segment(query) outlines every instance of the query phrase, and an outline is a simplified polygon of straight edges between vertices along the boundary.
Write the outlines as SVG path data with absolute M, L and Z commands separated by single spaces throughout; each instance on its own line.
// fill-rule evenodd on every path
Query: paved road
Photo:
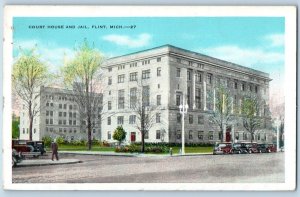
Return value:
M 114 156 L 80 155 L 61 154 L 60 158 L 66 158 L 80 159 L 83 163 L 49 166 L 17 167 L 13 169 L 12 178 L 13 176 L 13 183 L 155 183 L 159 182 L 170 183 L 244 183 L 267 182 L 271 183 L 278 182 L 284 182 L 284 153 L 272 153 L 270 154 L 253 154 L 231 155 L 210 155 L 196 156 L 174 157 L 130 157 Z

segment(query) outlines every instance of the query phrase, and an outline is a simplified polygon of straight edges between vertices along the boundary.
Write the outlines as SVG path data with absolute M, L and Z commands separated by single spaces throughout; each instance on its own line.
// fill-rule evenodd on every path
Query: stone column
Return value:
M 206 101 L 207 97 L 206 99 L 207 95 L 206 88 L 206 84 L 205 80 L 203 84 L 204 94 L 204 103 L 203 101 L 204 105 L 204 110 L 206 110 Z

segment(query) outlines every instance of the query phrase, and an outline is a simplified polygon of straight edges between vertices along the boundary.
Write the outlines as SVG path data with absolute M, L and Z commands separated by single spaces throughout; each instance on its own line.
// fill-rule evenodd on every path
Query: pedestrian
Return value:
M 56 140 L 54 140 L 54 142 L 53 140 L 51 144 L 52 154 L 52 161 L 54 161 L 54 157 L 55 155 L 57 162 L 59 160 L 58 155 L 58 143 L 57 145 Z

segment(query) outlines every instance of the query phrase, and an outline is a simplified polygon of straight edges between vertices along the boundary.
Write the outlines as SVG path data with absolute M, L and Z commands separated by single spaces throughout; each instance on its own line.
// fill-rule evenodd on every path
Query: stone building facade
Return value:
M 37 109 L 41 110 L 34 119 L 33 124 L 32 140 L 41 140 L 45 136 L 49 136 L 53 138 L 60 136 L 64 137 L 68 141 L 76 140 L 80 140 L 82 139 L 87 140 L 87 130 L 81 113 L 77 104 L 74 99 L 74 95 L 72 90 L 58 88 L 46 87 L 42 86 L 40 89 L 40 97 L 36 105 L 38 105 Z M 29 140 L 29 126 L 28 113 L 25 105 L 22 105 L 22 108 L 20 112 L 20 139 Z M 95 124 L 95 126 L 92 132 L 92 137 L 96 139 L 100 140 L 101 136 L 101 122 L 98 120 Z M 100 110 L 99 112 L 96 116 L 100 115 Z
M 127 133 L 126 142 L 141 141 L 141 134 L 135 125 L 138 117 L 136 112 L 132 110 L 130 106 L 137 91 L 138 92 L 149 91 L 149 102 L 153 105 L 160 106 L 155 110 L 156 115 L 154 123 L 147 133 L 145 140 L 147 142 L 181 142 L 181 120 L 178 106 L 182 103 L 183 97 L 185 97 L 189 106 L 188 112 L 185 116 L 185 143 L 213 143 L 220 140 L 220 132 L 217 126 L 212 124 L 208 121 L 215 104 L 208 97 L 209 93 L 213 92 L 218 84 L 223 84 L 231 93 L 233 105 L 239 106 L 245 94 L 255 94 L 264 104 L 260 110 L 260 115 L 263 120 L 263 124 L 255 137 L 254 141 L 261 142 L 272 142 L 271 121 L 268 104 L 269 98 L 269 74 L 232 63 L 183 49 L 169 45 L 159 47 L 130 54 L 109 59 L 103 68 L 104 72 L 104 77 L 102 82 L 105 86 L 103 94 L 103 114 L 106 114 L 103 119 L 101 128 L 102 132 L 101 139 L 113 142 L 112 135 L 117 126 L 122 125 Z M 250 135 L 243 127 L 241 117 L 237 117 L 237 121 L 226 127 L 226 135 L 229 135 L 231 139 L 234 139 L 233 134 L 238 141 L 246 141 L 250 140 Z

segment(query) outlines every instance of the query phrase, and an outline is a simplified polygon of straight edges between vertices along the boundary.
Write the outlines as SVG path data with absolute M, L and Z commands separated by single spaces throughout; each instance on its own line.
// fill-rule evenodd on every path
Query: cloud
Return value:
M 222 45 L 224 46 L 219 46 L 199 49 L 198 51 L 201 53 L 224 60 L 245 66 L 252 68 L 266 71 L 270 69 L 270 65 L 281 64 L 283 64 L 284 60 L 284 54 L 279 52 L 267 50 L 258 47 L 254 48 L 242 48 L 236 45 Z
M 284 42 L 285 42 L 284 38 L 284 34 L 269 34 L 271 35 L 267 35 L 263 38 L 268 42 L 269 42 L 271 47 L 280 47 L 284 46 Z
M 134 37 L 132 37 L 124 35 L 112 34 L 104 36 L 101 38 L 104 40 L 111 42 L 120 46 L 126 46 L 132 48 L 136 48 L 146 46 L 148 45 L 152 37 L 150 34 L 144 33 Z
M 58 46 L 56 43 L 52 42 L 44 42 L 37 40 L 19 40 L 14 42 L 14 46 L 15 56 L 17 57 L 19 48 L 26 50 L 33 49 L 34 47 L 36 48 L 36 52 L 40 55 L 41 59 L 42 60 L 46 62 L 49 66 L 49 69 L 54 72 L 58 71 L 61 66 L 63 66 L 65 57 L 70 58 L 74 57 L 74 52 L 72 49 Z

